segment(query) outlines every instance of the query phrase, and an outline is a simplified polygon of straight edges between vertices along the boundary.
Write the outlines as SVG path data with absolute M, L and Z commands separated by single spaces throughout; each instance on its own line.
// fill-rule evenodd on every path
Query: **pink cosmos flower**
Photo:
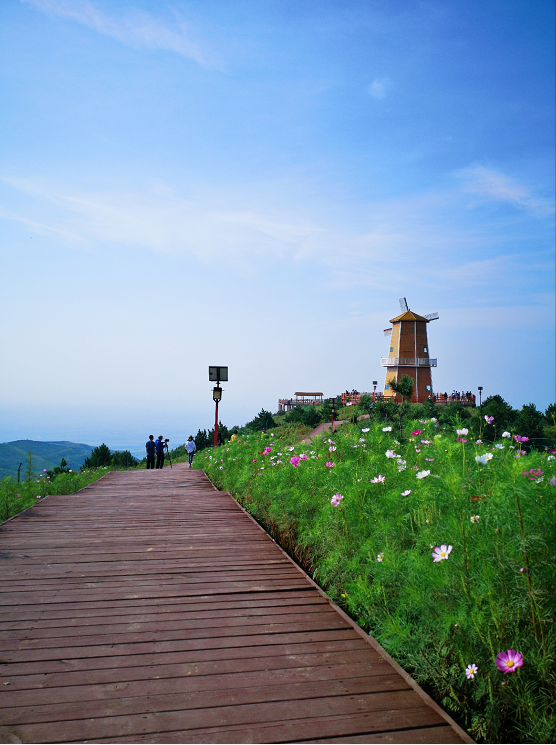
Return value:
M 518 442 L 526 442 L 530 439 L 529 438 L 524 436 L 514 435 L 514 440 Z
M 252 462 L 257 462 L 256 459 L 252 459 Z
M 549 483 L 554 486 L 556 486 L 556 477 L 552 477 L 549 479 Z
M 44 471 L 46 474 L 47 470 L 48 469 L 43 469 L 43 473 Z
M 327 461 L 325 464 L 325 466 L 329 468 L 333 468 L 335 465 L 336 464 L 331 461 Z
M 303 452 L 300 456 L 300 460 L 307 460 L 308 458 L 308 456 L 304 453 Z
M 463 443 L 467 442 L 467 439 L 463 438 L 458 438 L 460 437 L 456 438 L 457 442 Z
M 471 664 L 466 667 L 465 672 L 467 679 L 473 679 L 478 672 L 478 668 L 476 664 Z
M 490 417 L 487 415 L 485 415 L 484 418 L 487 423 L 490 424 L 494 421 L 494 417 Z
M 436 459 L 432 458 L 425 458 L 425 460 L 429 462 L 432 462 Z
M 290 460 L 290 463 L 295 467 L 299 466 L 300 460 L 301 459 L 297 456 L 293 456 Z
M 520 573 L 524 573 L 525 572 L 525 568 L 523 567 L 519 569 Z
M 422 434 L 422 430 L 416 430 L 412 432 L 411 433 L 412 436 L 416 436 Z
M 417 453 L 421 452 L 421 449 L 419 448 L 415 448 L 415 450 Z
M 532 481 L 541 476 L 545 472 L 542 472 L 539 467 L 539 469 L 530 469 L 530 471 L 525 470 L 522 474 L 522 476 L 527 477 Z
M 384 553 L 382 552 L 377 555 L 377 562 L 381 562 L 383 561 Z
M 338 493 L 335 493 L 331 499 L 331 504 L 336 507 L 339 506 L 340 503 L 344 496 Z
M 505 674 L 513 672 L 519 667 L 523 665 L 523 657 L 519 652 L 510 649 L 506 652 L 502 652 L 497 655 L 495 661 L 497 669 Z
M 436 563 L 442 560 L 447 560 L 451 551 L 453 547 L 451 545 L 447 546 L 443 544 L 439 547 L 435 548 L 432 554 L 433 562 Z
M 268 446 L 263 450 L 262 454 L 264 455 L 268 455 L 267 454 L 271 453 L 272 449 L 272 447 Z
M 382 483 L 385 481 L 385 477 L 383 475 L 379 474 L 378 476 L 370 480 L 371 483 Z

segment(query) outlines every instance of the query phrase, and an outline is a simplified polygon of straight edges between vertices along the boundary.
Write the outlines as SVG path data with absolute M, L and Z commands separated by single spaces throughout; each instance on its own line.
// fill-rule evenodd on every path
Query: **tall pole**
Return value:
M 214 447 L 218 446 L 217 445 L 218 422 L 218 401 L 216 401 L 215 404 L 215 417 L 214 438 Z

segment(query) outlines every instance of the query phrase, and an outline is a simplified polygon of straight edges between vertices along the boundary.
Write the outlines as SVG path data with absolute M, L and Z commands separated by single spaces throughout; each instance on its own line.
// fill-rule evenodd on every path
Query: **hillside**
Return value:
M 91 453 L 93 446 L 65 441 L 57 442 L 49 442 L 26 440 L 20 440 L 6 443 L 0 443 L 0 479 L 8 476 L 17 477 L 17 468 L 22 462 L 21 473 L 22 480 L 26 467 L 26 459 L 28 451 L 31 450 L 33 457 L 33 468 L 37 474 L 45 469 L 50 469 L 60 465 L 61 458 L 65 458 L 70 469 L 79 470 L 85 459 Z

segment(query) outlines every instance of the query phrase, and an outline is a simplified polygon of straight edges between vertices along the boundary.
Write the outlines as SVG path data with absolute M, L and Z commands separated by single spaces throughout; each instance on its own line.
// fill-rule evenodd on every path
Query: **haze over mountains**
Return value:
M 43 469 L 52 469 L 59 465 L 63 457 L 67 462 L 67 467 L 73 470 L 79 470 L 85 460 L 91 453 L 93 446 L 85 444 L 66 441 L 48 442 L 29 440 L 17 440 L 12 442 L 0 443 L 0 479 L 8 476 L 17 477 L 17 470 L 21 462 L 21 476 L 23 480 L 27 465 L 26 458 L 30 449 L 32 453 L 33 469 L 37 475 L 43 472 Z

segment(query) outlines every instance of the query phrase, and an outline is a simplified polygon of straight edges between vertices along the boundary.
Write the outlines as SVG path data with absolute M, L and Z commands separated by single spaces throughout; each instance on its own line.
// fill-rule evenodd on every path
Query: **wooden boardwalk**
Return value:
M 471 741 L 374 642 L 337 609 L 227 493 L 216 491 L 204 474 L 180 464 L 171 469 L 112 473 L 75 495 L 49 497 L 0 528 L 0 600 L 0 742 L 10 743 L 110 742 L 207 743 L 287 742 L 452 743 Z

